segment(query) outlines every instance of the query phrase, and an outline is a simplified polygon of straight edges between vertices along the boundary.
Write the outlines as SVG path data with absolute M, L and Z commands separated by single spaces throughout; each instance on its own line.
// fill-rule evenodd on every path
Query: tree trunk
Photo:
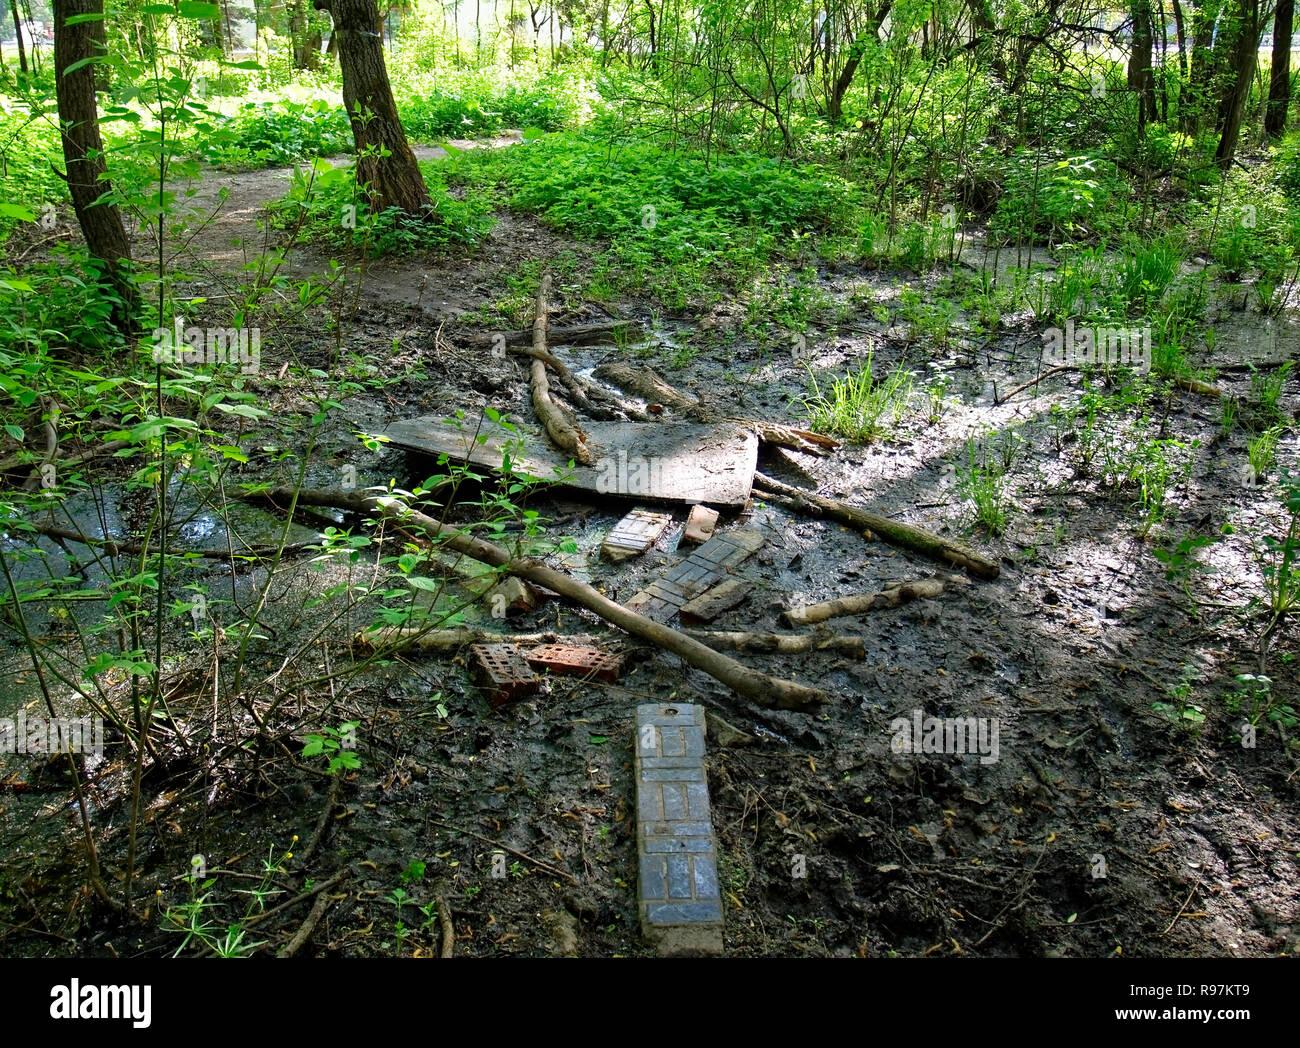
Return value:
M 381 35 L 375 30 L 379 18 L 375 0 L 315 0 L 314 7 L 329 12 L 334 22 L 333 37 L 338 39 L 344 104 L 351 121 L 356 150 L 356 172 L 358 183 L 366 186 L 367 200 L 375 213 L 394 207 L 416 216 L 430 205 L 428 193 L 397 113 L 384 60 Z
M 28 67 L 20 18 L 17 5 L 17 0 L 9 0 L 16 34 L 16 41 L 20 63 L 20 69 L 23 74 L 28 73 Z
M 828 100 L 827 115 L 830 120 L 837 121 L 842 118 L 842 101 L 853 80 L 865 49 L 864 36 L 858 36 L 848 48 L 849 57 L 834 84 Z M 870 31 L 878 40 L 880 28 L 892 9 L 893 0 L 885 0 L 876 11 Z
M 1133 24 L 1132 46 L 1127 71 L 1127 81 L 1129 88 L 1137 93 L 1139 135 L 1143 131 L 1148 120 L 1156 118 L 1156 104 L 1152 63 L 1153 34 L 1151 12 L 1148 0 L 1134 0 L 1131 11 Z
M 1293 29 L 1294 0 L 1277 0 L 1274 23 L 1269 97 L 1265 125 L 1266 134 L 1276 137 L 1282 134 L 1286 127 L 1290 98 L 1290 73 L 1291 41 Z
M 96 46 L 96 28 L 102 36 L 102 21 L 86 21 L 68 25 L 70 17 L 103 14 L 103 0 L 53 0 L 53 15 L 55 28 L 54 53 L 58 113 L 64 128 L 62 139 L 67 181 L 78 221 L 89 252 L 103 263 L 106 276 L 112 281 L 124 304 L 115 312 L 118 323 L 126 325 L 136 300 L 136 291 L 121 263 L 132 256 L 117 204 L 95 202 L 113 189 L 107 178 L 97 111 L 93 64 L 85 64 L 69 73 L 63 72 L 76 63 L 103 54 L 103 45 Z
M 1234 157 L 1254 73 L 1261 28 L 1261 0 L 1239 0 L 1236 29 L 1230 56 L 1230 75 L 1225 86 L 1221 110 L 1222 132 L 1215 158 L 1221 170 L 1227 170 Z
M 1222 0 L 1193 0 L 1192 29 L 1192 44 L 1188 92 L 1189 104 L 1185 127 L 1189 130 L 1199 130 L 1208 107 L 1217 68 L 1220 63 L 1224 35 L 1221 28 L 1216 40 L 1215 30 L 1223 5 Z

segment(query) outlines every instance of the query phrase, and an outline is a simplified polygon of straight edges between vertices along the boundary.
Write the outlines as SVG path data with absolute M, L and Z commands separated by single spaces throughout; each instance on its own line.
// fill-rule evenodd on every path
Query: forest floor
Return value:
M 1269 669 L 1275 702 L 1299 705 L 1293 625 L 1264 638 L 1257 536 L 1284 526 L 1276 489 L 1242 483 L 1245 435 L 1223 433 L 1216 399 L 1178 391 L 1155 408 L 1152 438 L 1176 439 L 1180 472 L 1160 534 L 1213 537 L 1196 569 L 1173 579 L 1135 526 L 1134 492 L 1110 490 L 1080 457 L 1081 436 L 1098 457 L 1135 433 L 1116 417 L 1085 434 L 1078 408 L 1088 393 L 1078 372 L 1058 375 L 1000 405 L 995 398 L 1038 374 L 1041 342 L 1024 317 L 1006 316 L 993 336 L 927 341 L 872 310 L 935 278 L 861 267 L 818 267 L 822 292 L 859 307 L 857 321 L 818 333 L 809 355 L 773 354 L 738 335 L 740 308 L 725 302 L 703 315 L 665 316 L 645 302 L 582 303 L 583 274 L 600 247 L 568 241 L 524 215 L 502 211 L 484 242 L 439 258 L 370 261 L 341 346 L 386 380 L 345 398 L 313 449 L 305 483 L 328 487 L 350 463 L 359 483 L 412 486 L 438 470 L 435 463 L 356 440 L 398 419 L 495 409 L 531 427 L 526 367 L 453 347 L 457 318 L 500 297 L 507 276 L 531 261 L 558 266 L 556 323 L 631 317 L 653 334 L 635 347 L 557 347 L 575 373 L 630 355 L 726 413 L 799 422 L 809 374 L 843 374 L 871 356 L 880 373 L 899 362 L 948 382 L 932 411 L 913 411 L 873 445 L 846 445 L 826 460 L 782 452 L 759 461 L 764 472 L 967 542 L 1002 565 L 1000 578 L 831 624 L 865 640 L 864 661 L 831 654 L 740 656 L 756 669 L 824 687 L 831 699 L 815 714 L 758 709 L 671 655 L 647 648 L 559 599 L 510 620 L 510 629 L 587 635 L 609 649 L 635 652 L 617 685 L 555 678 L 544 695 L 493 710 L 458 659 L 413 655 L 329 683 L 359 622 L 344 616 L 280 679 L 281 713 L 360 720 L 360 770 L 331 778 L 278 754 L 227 776 L 219 762 L 156 768 L 147 773 L 136 896 L 159 899 L 146 926 L 121 926 L 76 893 L 83 850 L 65 782 L 33 770 L 0 783 L 3 953 L 154 954 L 182 945 L 159 911 L 184 907 L 192 855 L 204 855 L 217 921 L 279 946 L 307 915 L 305 905 L 258 924 L 240 884 L 298 885 L 343 875 L 304 955 L 436 954 L 441 936 L 431 903 L 441 895 L 453 917 L 457 954 L 648 955 L 638 927 L 631 723 L 638 702 L 697 702 L 752 737 L 747 746 L 710 745 L 708 764 L 729 954 L 741 956 L 1267 956 L 1300 952 L 1300 776 L 1275 727 L 1262 722 L 1253 749 L 1238 741 L 1243 713 L 1227 706 L 1235 674 Z M 760 530 L 766 545 L 737 571 L 753 588 L 713 629 L 777 630 L 782 609 L 936 573 L 938 566 L 833 523 L 808 519 L 760 499 L 719 525 Z M 623 600 L 674 562 L 682 514 L 650 553 L 615 567 L 599 558 L 600 539 L 630 504 L 553 492 L 529 501 L 578 551 L 551 560 Z M 204 289 L 234 281 L 247 255 L 230 240 L 261 245 L 260 208 L 288 188 L 287 170 L 211 176 L 239 202 L 188 242 L 186 264 Z M 284 426 L 277 445 L 288 449 L 313 408 L 309 380 L 281 377 L 285 361 L 329 369 L 339 348 L 322 311 L 265 338 L 255 390 Z M 344 567 L 285 557 L 250 664 L 272 675 L 340 601 L 303 602 L 350 577 Z M 967 438 L 990 431 L 1005 438 L 1008 521 L 1000 537 L 976 531 L 955 485 Z M 922 716 L 991 718 L 998 725 L 998 757 L 893 753 L 891 721 Z M 90 786 L 108 875 L 125 869 L 130 770 L 107 761 Z M 1297 355 L 1289 320 L 1265 336 L 1242 315 L 1237 339 L 1218 344 L 1220 389 L 1246 393 L 1245 352 L 1261 363 Z M 190 652 L 187 676 L 170 704 L 173 719 L 212 718 L 212 674 L 231 653 L 197 650 L 179 629 L 169 641 Z M 266 580 L 262 569 L 214 564 L 193 577 L 245 600 Z M 238 479 L 293 482 L 266 457 L 254 457 Z M 223 740 L 236 749 L 249 721 L 239 706 L 221 715 Z M 292 257 L 292 273 L 324 272 L 328 258 L 307 245 Z M 114 519 L 125 532 L 148 511 L 123 492 Z M 8 653 L 0 670 L 34 695 L 19 652 Z M 1205 717 L 1170 720 L 1154 703 L 1195 706 Z M 225 538 L 216 524 L 194 534 L 219 549 Z M 1295 438 L 1279 447 L 1279 462 L 1296 469 Z M 507 876 L 493 877 L 492 851 L 507 850 Z M 1300 404 L 1293 390 L 1281 401 L 1289 418 Z M 274 535 L 273 517 L 249 531 Z

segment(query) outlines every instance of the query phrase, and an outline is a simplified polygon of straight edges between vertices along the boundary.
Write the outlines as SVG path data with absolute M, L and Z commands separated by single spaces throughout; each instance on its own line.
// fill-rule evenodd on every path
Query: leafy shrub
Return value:
M 275 207 L 274 223 L 281 228 L 298 227 L 299 240 L 317 242 L 332 248 L 357 249 L 374 256 L 442 249 L 453 243 L 471 243 L 481 238 L 491 227 L 491 198 L 486 192 L 470 190 L 462 201 L 449 195 L 437 161 L 420 166 L 434 209 L 422 219 L 416 219 L 395 208 L 372 214 L 357 186 L 352 166 L 334 167 L 320 158 L 309 167 L 296 169 L 291 190 Z
M 991 222 L 994 231 L 1005 237 L 1034 233 L 1044 233 L 1054 236 L 1102 232 L 1114 224 L 1113 212 L 1123 186 L 1113 175 L 1102 171 L 1102 162 L 1083 154 L 1055 160 L 1024 153 L 1018 155 L 1009 174 L 1006 188 Z

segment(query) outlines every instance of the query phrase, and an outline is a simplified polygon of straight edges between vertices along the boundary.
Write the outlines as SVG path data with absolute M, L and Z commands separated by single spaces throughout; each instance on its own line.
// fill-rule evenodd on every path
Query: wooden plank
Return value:
M 742 603 L 749 595 L 753 588 L 751 581 L 736 578 L 729 578 L 694 598 L 681 607 L 680 614 L 683 622 L 694 623 L 711 622 L 724 612 Z
M 754 432 L 736 424 L 584 422 L 582 426 L 594 465 L 569 467 L 569 457 L 551 447 L 543 435 L 522 431 L 516 437 L 487 422 L 478 434 L 472 426 L 460 427 L 428 417 L 394 422 L 382 434 L 392 445 L 432 456 L 442 455 L 487 470 L 500 471 L 507 445 L 514 470 L 539 479 L 557 481 L 567 487 L 598 494 L 677 503 L 743 507 L 748 500 L 757 459 L 758 439 Z
M 738 565 L 763 545 L 764 537 L 756 531 L 735 531 L 714 537 L 694 551 L 689 557 L 673 566 L 666 575 L 632 597 L 625 603 L 628 608 L 647 618 L 660 622 L 667 622 L 687 603 L 724 579 L 732 568 Z
M 616 524 L 607 535 L 602 545 L 602 554 L 612 562 L 617 563 L 645 552 L 663 533 L 672 521 L 672 515 L 664 513 L 655 513 L 645 509 L 634 509 Z

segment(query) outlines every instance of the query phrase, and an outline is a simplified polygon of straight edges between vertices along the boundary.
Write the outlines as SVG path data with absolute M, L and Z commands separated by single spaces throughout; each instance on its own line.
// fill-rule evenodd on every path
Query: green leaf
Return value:
M 181 17 L 195 19 L 215 19 L 219 17 L 220 11 L 218 4 L 209 2 L 200 2 L 200 0 L 180 0 L 178 10 Z
M 35 221 L 36 215 L 31 211 L 19 205 L 0 201 L 0 217 L 14 218 L 20 221 L 25 221 L 30 222 Z M 30 290 L 30 286 L 26 286 L 24 290 Z
M 63 72 L 63 76 L 66 77 L 85 66 L 104 62 L 108 56 L 101 55 L 97 55 L 81 59 L 68 66 Z
M 600 745 L 609 741 L 609 737 L 601 735 L 589 735 L 589 743 L 593 745 Z
M 19 441 L 23 440 L 25 435 L 22 427 L 14 424 L 6 424 L 3 429 L 8 435 Z
M 420 576 L 408 576 L 405 580 L 410 587 L 417 590 L 435 592 L 442 588 L 443 584 L 438 580 Z

